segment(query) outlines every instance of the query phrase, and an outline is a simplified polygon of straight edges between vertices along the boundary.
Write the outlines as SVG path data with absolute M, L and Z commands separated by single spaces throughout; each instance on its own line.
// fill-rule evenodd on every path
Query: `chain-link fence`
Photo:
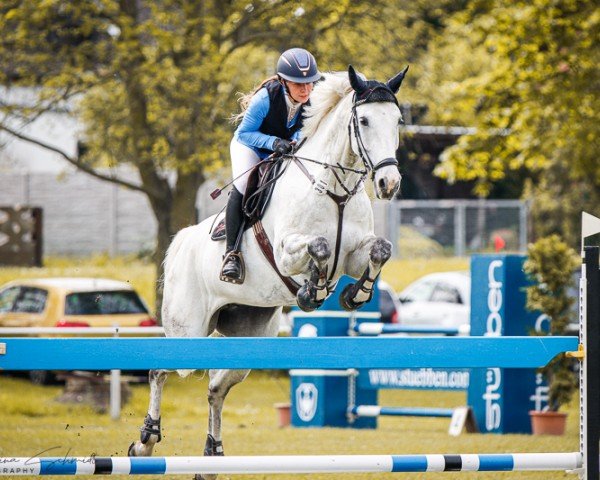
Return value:
M 406 258 L 421 256 L 464 256 L 474 253 L 500 251 L 525 252 L 527 243 L 528 203 L 516 200 L 401 200 L 388 205 L 386 235 L 394 245 L 395 257 Z

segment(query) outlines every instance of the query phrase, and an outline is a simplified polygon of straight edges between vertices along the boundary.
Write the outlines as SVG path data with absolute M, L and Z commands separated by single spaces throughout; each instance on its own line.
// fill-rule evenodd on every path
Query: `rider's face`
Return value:
M 289 93 L 292 99 L 303 104 L 308 101 L 313 88 L 313 83 L 297 83 L 289 81 L 286 81 L 286 85 Z

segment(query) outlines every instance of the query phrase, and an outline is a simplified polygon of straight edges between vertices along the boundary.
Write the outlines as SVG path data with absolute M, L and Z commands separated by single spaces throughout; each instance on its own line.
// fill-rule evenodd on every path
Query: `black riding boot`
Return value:
M 245 274 L 243 258 L 240 251 L 241 237 L 243 225 L 243 219 L 242 204 L 243 196 L 234 186 L 229 197 L 226 209 L 226 250 L 220 278 L 224 281 L 239 284 L 243 283 Z

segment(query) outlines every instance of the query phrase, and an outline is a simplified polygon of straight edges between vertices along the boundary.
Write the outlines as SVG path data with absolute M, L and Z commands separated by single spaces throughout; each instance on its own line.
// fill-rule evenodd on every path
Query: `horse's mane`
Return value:
M 305 109 L 305 117 L 303 122 L 302 135 L 305 139 L 314 135 L 322 121 L 339 103 L 342 99 L 346 97 L 352 90 L 347 72 L 329 72 L 324 74 L 324 80 L 319 81 L 315 86 L 310 98 L 310 106 Z

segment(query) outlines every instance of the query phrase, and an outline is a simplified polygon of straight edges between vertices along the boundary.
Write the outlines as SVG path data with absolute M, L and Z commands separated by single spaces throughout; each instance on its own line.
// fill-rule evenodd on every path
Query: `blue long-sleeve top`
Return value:
M 241 122 L 234 133 L 234 138 L 241 143 L 253 149 L 258 154 L 261 159 L 266 158 L 269 154 L 258 149 L 265 149 L 273 151 L 273 144 L 277 137 L 265 134 L 259 131 L 262 124 L 269 111 L 270 105 L 269 93 L 266 88 L 261 88 L 252 98 L 245 113 Z M 296 124 L 300 116 L 301 110 L 301 108 L 287 125 L 288 129 Z M 292 135 L 291 141 L 300 139 L 300 129 Z

